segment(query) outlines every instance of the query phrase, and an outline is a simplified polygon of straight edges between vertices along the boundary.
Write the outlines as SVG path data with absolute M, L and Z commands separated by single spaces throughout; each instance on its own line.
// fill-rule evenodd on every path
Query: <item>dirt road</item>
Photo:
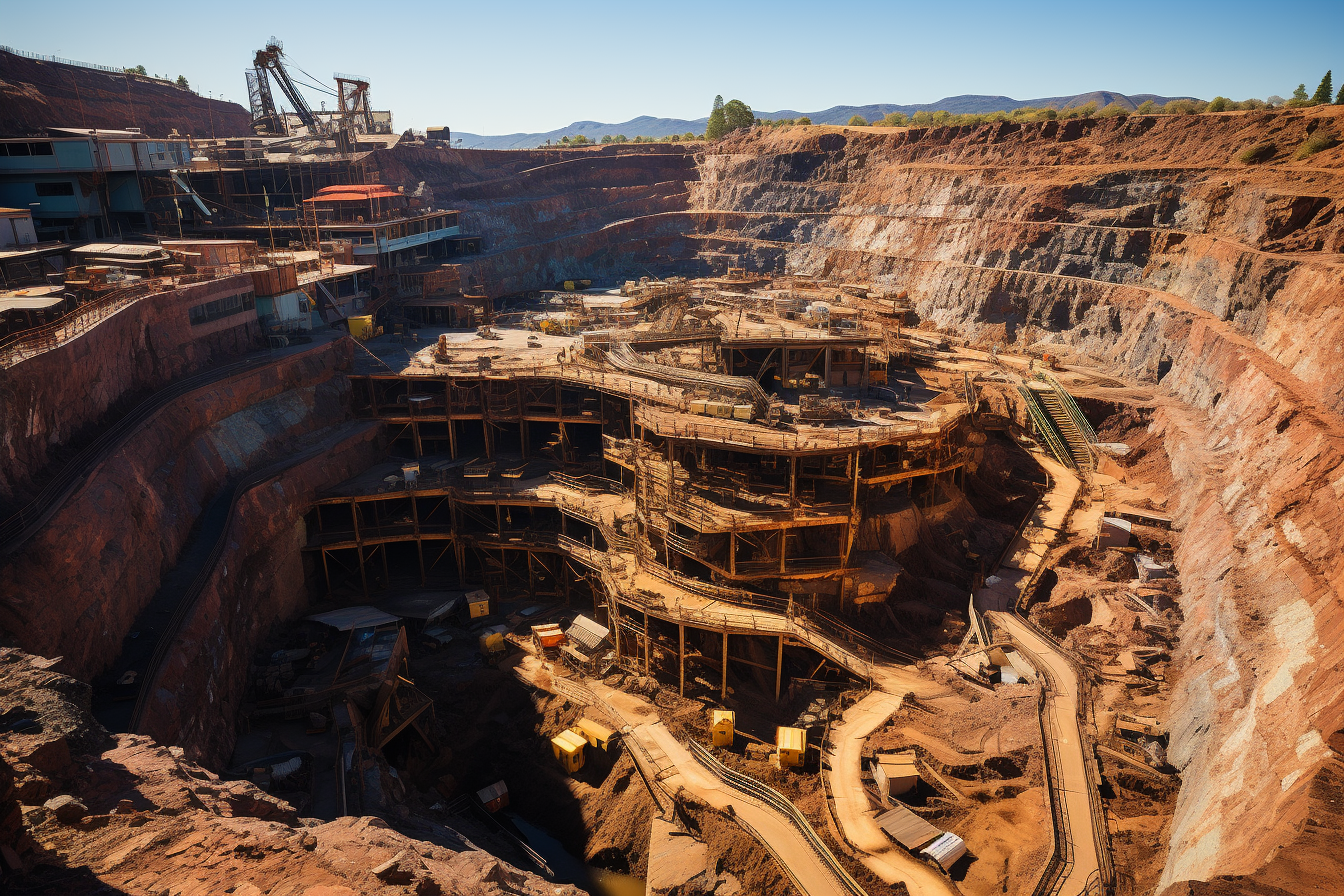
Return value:
M 804 896 L 853 896 L 830 867 L 788 818 L 774 809 L 724 784 L 716 775 L 703 765 L 660 722 L 637 726 L 632 733 L 659 766 L 659 782 L 671 793 L 684 790 L 717 809 L 731 814 L 768 849 L 784 869 Z
M 904 882 L 911 896 L 954 896 L 957 892 L 948 879 L 894 844 L 877 823 L 861 779 L 861 754 L 866 738 L 900 708 L 902 696 L 875 691 L 845 711 L 841 725 L 831 728 L 830 739 L 834 746 L 829 758 L 828 782 L 833 796 L 837 820 L 847 840 L 862 853 L 860 860 L 875 874 L 889 884 Z

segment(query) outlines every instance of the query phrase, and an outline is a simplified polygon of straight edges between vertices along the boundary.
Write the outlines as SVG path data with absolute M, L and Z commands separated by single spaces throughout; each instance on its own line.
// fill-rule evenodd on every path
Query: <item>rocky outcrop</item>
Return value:
M 506 864 L 446 828 L 436 842 L 405 836 L 379 817 L 349 817 L 325 824 L 297 817 L 292 807 L 248 782 L 223 779 L 145 736 L 107 737 L 88 712 L 88 686 L 47 670 L 48 662 L 12 649 L 0 649 L 0 718 L 28 717 L 38 728 L 0 738 L 0 888 L 22 892 L 94 893 L 99 892 L 229 892 L 255 896 L 281 888 L 311 896 L 348 896 L 389 893 L 552 896 L 579 896 L 576 888 L 549 883 Z
M 150 79 L 50 61 L 32 59 L 0 50 L 0 137 L 39 135 L 49 126 L 114 129 L 138 127 L 148 136 L 163 138 L 175 129 L 179 135 L 199 138 L 252 136 L 250 113 L 236 103 L 215 100 Z

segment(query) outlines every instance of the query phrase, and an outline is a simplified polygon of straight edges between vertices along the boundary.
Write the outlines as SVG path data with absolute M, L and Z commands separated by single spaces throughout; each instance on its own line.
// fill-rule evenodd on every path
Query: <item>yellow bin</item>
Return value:
M 572 730 L 566 730 L 551 739 L 553 754 L 567 772 L 572 774 L 582 768 L 584 763 L 584 748 L 587 744 L 586 738 Z
M 348 324 L 350 333 L 353 337 L 362 341 L 371 338 L 374 334 L 374 329 L 373 318 L 370 314 L 365 316 L 352 316 L 348 318 Z
M 789 727 L 778 727 L 776 744 L 780 768 L 802 767 L 807 747 L 806 740 L 806 733 L 804 729 Z
M 728 710 L 713 710 L 711 716 L 711 736 L 713 746 L 725 746 L 730 747 L 734 744 L 735 732 L 735 712 Z

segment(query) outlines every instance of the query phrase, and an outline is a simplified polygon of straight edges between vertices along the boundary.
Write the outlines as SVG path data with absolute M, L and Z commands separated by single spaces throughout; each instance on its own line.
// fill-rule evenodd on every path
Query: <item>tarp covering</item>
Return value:
M 964 841 L 958 835 L 948 832 L 944 832 L 932 843 L 920 851 L 925 855 L 933 859 L 945 870 L 949 868 L 967 852 Z
M 888 834 L 908 849 L 914 851 L 938 839 L 942 832 L 918 816 L 903 805 L 899 805 L 876 817 L 875 821 Z
M 353 629 L 399 623 L 399 618 L 370 606 L 354 606 L 309 616 L 305 618 L 336 628 L 340 631 L 348 631 Z
M 382 610 L 402 618 L 416 619 L 430 621 L 440 618 L 451 612 L 461 602 L 461 597 L 447 597 L 442 593 L 417 593 L 399 596 L 383 602 Z

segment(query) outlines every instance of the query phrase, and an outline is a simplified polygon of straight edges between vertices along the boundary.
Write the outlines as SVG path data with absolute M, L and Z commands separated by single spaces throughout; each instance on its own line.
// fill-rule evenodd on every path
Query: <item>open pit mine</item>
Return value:
M 1344 146 L 1297 158 L 1307 140 L 1344 133 L 1344 106 L 915 128 L 756 127 L 707 142 L 509 151 L 460 150 L 443 137 L 399 137 L 356 79 L 341 80 L 341 112 L 293 116 L 210 101 L 152 80 L 1 53 L 0 206 L 0 408 L 0 891 L 18 894 L 787 894 L 825 896 L 1337 894 L 1344 890 L 1344 389 Z M 249 84 L 284 83 L 283 52 L 276 42 L 258 53 Z

